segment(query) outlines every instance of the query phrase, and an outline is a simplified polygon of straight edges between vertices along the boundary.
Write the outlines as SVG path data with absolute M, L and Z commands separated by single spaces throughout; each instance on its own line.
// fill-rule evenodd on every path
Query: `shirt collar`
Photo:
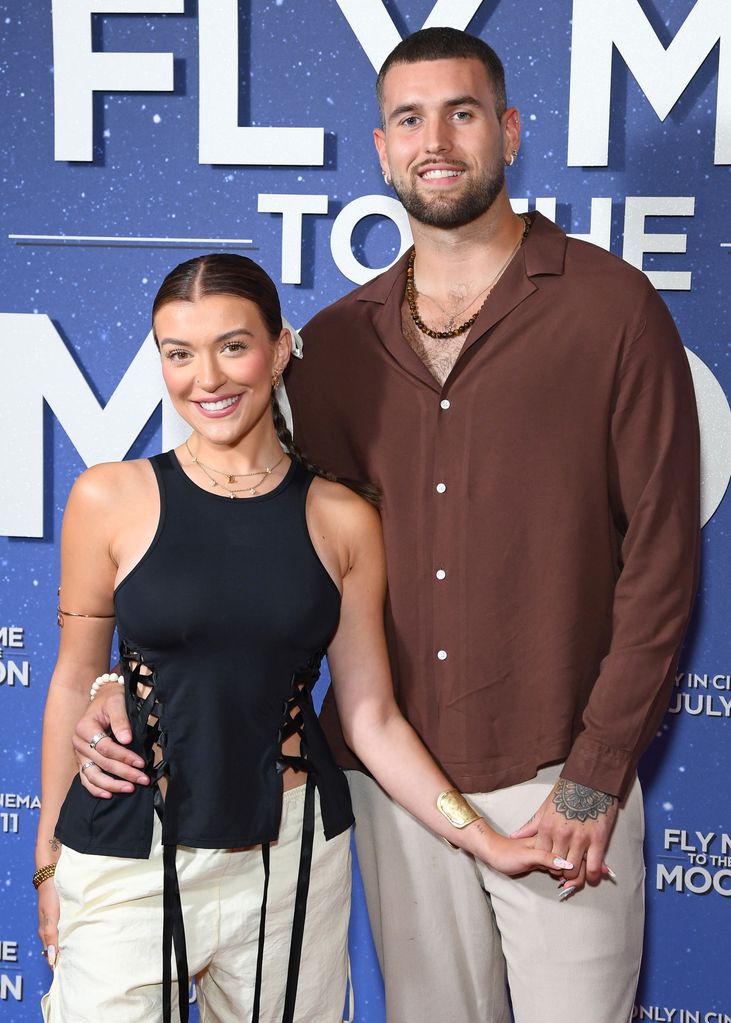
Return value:
M 526 276 L 555 275 L 563 275 L 567 235 L 540 212 L 531 213 L 532 225 L 523 247 L 524 260 Z M 357 300 L 385 304 L 397 285 L 399 289 L 399 303 L 402 299 L 405 275 L 410 249 L 396 263 L 358 290 Z

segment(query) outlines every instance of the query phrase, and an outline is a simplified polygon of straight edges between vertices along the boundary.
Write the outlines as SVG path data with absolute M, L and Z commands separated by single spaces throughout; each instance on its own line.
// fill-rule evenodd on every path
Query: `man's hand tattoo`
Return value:
M 557 812 L 570 821 L 577 820 L 582 823 L 588 820 L 597 820 L 600 815 L 605 814 L 616 801 L 615 797 L 601 791 L 564 779 L 559 779 L 555 787 L 553 799 Z

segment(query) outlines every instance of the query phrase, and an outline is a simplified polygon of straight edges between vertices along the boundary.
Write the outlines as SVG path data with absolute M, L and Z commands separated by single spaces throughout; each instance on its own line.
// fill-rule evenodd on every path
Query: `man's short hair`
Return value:
M 482 40 L 463 31 L 449 27 L 433 27 L 420 30 L 402 40 L 390 53 L 381 67 L 376 83 L 376 93 L 383 121 L 383 97 L 384 79 L 390 68 L 396 65 L 457 58 L 479 60 L 485 68 L 494 93 L 497 116 L 501 117 L 507 107 L 504 66 L 493 49 Z

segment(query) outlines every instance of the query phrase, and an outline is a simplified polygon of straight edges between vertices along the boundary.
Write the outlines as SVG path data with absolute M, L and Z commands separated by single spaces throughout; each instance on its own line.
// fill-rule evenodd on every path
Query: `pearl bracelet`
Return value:
M 89 697 L 90 702 L 94 700 L 100 688 L 108 683 L 117 683 L 124 686 L 124 678 L 113 671 L 112 673 L 105 673 L 95 679 L 91 686 Z

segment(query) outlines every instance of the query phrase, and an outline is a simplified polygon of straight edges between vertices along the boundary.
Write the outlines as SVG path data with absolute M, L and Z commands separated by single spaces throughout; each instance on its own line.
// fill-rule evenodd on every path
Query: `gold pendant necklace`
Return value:
M 271 466 L 267 466 L 266 469 L 234 474 L 221 470 L 201 462 L 192 452 L 186 439 L 184 444 L 193 464 L 199 467 L 208 481 L 211 487 L 215 488 L 220 487 L 229 494 L 231 499 L 235 499 L 238 493 L 248 493 L 256 496 L 259 487 L 264 481 L 281 463 L 287 453 L 283 450 L 280 458 Z M 259 478 L 253 486 L 233 489 L 214 479 L 207 470 L 226 477 L 229 484 L 240 478 L 259 476 Z

